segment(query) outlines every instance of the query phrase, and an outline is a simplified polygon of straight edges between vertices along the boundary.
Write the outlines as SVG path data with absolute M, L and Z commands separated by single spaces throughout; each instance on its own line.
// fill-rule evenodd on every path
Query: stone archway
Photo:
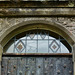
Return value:
M 45 20 L 30 20 L 30 21 L 21 22 L 17 24 L 7 28 L 6 30 L 4 30 L 4 32 L 1 34 L 0 40 L 1 44 L 4 47 L 4 46 L 8 42 L 8 40 L 10 40 L 11 38 L 17 34 L 21 33 L 21 32 L 24 32 L 24 31 L 31 30 L 31 29 L 36 29 L 36 28 L 39 28 L 39 29 L 46 29 L 46 30 L 49 30 L 58 34 L 60 35 L 68 41 L 70 45 L 73 45 L 75 41 L 75 38 L 74 35 L 68 29 L 62 25 L 63 24 L 55 23 L 55 22 L 51 22 L 51 21 L 45 21 Z M 8 37 L 8 39 L 6 40 L 6 37 Z M 12 33 L 10 34 L 10 33 Z M 11 34 L 13 34 L 11 35 Z M 16 31 L 17 31 L 17 32 Z M 65 35 L 64 35 L 65 34 Z M 6 40 L 6 41 L 5 40 Z M 3 43 L 4 42 L 4 43 Z
M 19 24 L 16 24 L 16 25 L 9 27 L 8 29 L 4 31 L 4 33 L 2 33 L 2 36 L 0 37 L 2 39 L 0 41 L 1 42 L 1 47 L 0 48 L 1 49 L 1 52 L 0 52 L 1 54 L 0 54 L 1 56 L 0 57 L 2 57 L 3 47 L 7 44 L 8 41 L 14 36 L 17 34 L 24 32 L 24 31 L 32 30 L 32 29 L 37 29 L 38 27 L 40 29 L 50 30 L 50 31 L 54 32 L 60 35 L 68 41 L 69 44 L 73 47 L 74 49 L 73 49 L 73 53 L 74 53 L 74 50 L 75 48 L 74 47 L 75 47 L 74 44 L 75 43 L 75 37 L 64 27 L 61 24 L 58 24 L 54 22 L 51 22 L 51 21 L 45 21 L 45 20 L 30 20 L 30 21 L 20 22 Z M 75 54 L 73 54 L 73 57 Z M 74 60 L 74 58 L 73 59 Z M 74 46 L 74 47 L 73 46 Z M 1 60 L 1 59 L 0 60 Z

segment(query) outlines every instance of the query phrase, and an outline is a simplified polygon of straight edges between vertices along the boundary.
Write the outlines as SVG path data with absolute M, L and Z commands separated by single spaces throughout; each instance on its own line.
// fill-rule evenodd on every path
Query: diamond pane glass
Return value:
M 35 34 L 29 34 L 29 36 L 32 40 L 34 38 Z
M 56 53 L 60 47 L 58 43 L 57 44 L 56 40 L 54 40 L 50 43 L 49 47 L 52 51 L 52 52 Z
M 20 40 L 19 40 L 16 45 L 16 49 L 18 52 L 22 52 L 25 48 L 25 47 L 24 43 Z
M 45 32 L 41 32 L 40 35 L 42 39 L 45 39 L 46 35 L 46 33 Z
M 11 52 L 18 53 L 69 53 L 70 50 L 68 50 L 68 47 L 64 45 L 64 40 L 69 47 L 69 43 L 68 45 L 67 43 L 62 37 L 61 39 L 59 35 L 54 35 L 53 33 L 49 34 L 51 33 L 47 31 L 45 33 L 44 29 L 43 31 L 41 30 L 37 30 L 35 31 L 28 31 L 26 34 L 26 31 L 23 37 L 22 33 L 20 37 L 20 35 L 16 36 L 15 37 L 13 41 L 11 41 L 12 43 L 10 47 L 6 49 L 8 50 L 7 53 L 13 53 Z M 49 36 L 52 35 L 54 36 Z

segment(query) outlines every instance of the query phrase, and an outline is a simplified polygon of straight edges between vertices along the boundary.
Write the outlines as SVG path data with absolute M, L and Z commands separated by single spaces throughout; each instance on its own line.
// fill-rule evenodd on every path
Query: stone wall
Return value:
M 70 17 L 72 18 L 66 17 L 52 17 L 48 18 L 50 17 L 39 18 L 33 17 L 35 18 L 31 17 L 27 17 L 29 18 L 0 18 L 0 36 L 8 29 L 11 27 L 23 22 L 30 21 L 35 21 L 33 20 L 37 21 L 35 20 L 41 21 L 39 20 L 54 22 L 52 23 L 60 24 L 66 28 L 68 28 L 66 29 L 70 31 L 69 32 L 73 34 L 75 37 L 75 17 Z
M 58 3 L 47 2 L 44 0 L 45 2 L 41 2 L 44 1 L 42 0 L 43 1 L 39 0 L 40 2 L 36 2 L 33 0 L 34 2 L 34 3 L 29 0 L 31 2 L 23 2 L 21 3 L 17 1 L 22 1 L 20 0 L 16 0 L 17 2 L 14 2 L 14 0 L 0 0 L 1 1 L 9 1 L 5 3 L 4 2 L 0 2 L 0 8 L 1 6 L 0 11 L 0 75 L 1 75 L 1 64 L 2 58 L 3 48 L 6 43 L 7 45 L 7 41 L 5 40 L 10 40 L 12 36 L 11 35 L 12 35 L 11 32 L 17 28 L 22 26 L 21 24 L 24 23 L 24 24 L 26 23 L 33 24 L 32 22 L 36 22 L 34 23 L 36 25 L 37 22 L 37 25 L 41 23 L 45 24 L 45 27 L 49 22 L 49 26 L 51 22 L 52 23 L 54 24 L 51 24 L 51 25 L 56 24 L 54 25 L 58 25 L 60 26 L 56 29 L 58 29 L 59 27 L 60 29 L 59 30 L 60 33 L 60 30 L 64 30 L 63 31 L 63 36 L 64 34 L 66 38 L 67 37 L 69 42 L 73 43 L 71 44 L 73 48 L 73 54 L 74 70 L 74 74 L 72 75 L 75 75 L 75 8 L 72 8 L 75 7 L 75 2 L 72 2 L 73 1 L 75 0 L 69 0 L 67 1 L 71 1 L 71 3 L 67 2 L 65 2 L 67 0 L 64 0 L 65 1 L 63 2 L 56 2 Z M 9 38 L 8 33 L 10 36 L 10 39 L 3 39 L 5 38 Z M 52 1 L 56 1 L 58 0 L 54 0 Z M 59 0 L 59 1 L 63 1 L 63 0 Z M 61 8 L 63 7 L 67 7 L 65 8 Z M 67 8 L 68 7 L 72 7 L 71 8 Z M 61 27 L 64 28 L 62 29 L 60 27 Z M 22 0 L 24 1 L 25 1 L 27 0 Z M 4 45 L 2 44 L 5 43 Z M 35 0 L 37 1 L 39 1 L 37 0 Z M 16 28 L 14 28 L 15 26 Z M 66 32 L 67 30 L 68 32 Z M 69 34 L 67 33 L 69 32 Z M 29 7 L 31 8 L 28 8 Z M 39 8 L 36 8 L 37 7 Z M 46 8 L 47 7 L 49 8 Z M 52 8 L 53 7 L 55 8 Z M 41 21 L 43 22 L 40 22 Z M 65 35 L 66 34 L 68 35 Z M 70 38 L 72 39 L 69 39 Z M 72 41 L 69 41 L 70 40 Z
M 26 17 L 26 18 L 0 18 L 0 42 L 2 42 L 2 40 L 5 38 L 6 35 L 9 33 L 9 35 L 12 29 L 11 28 L 15 26 L 20 27 L 22 22 L 23 23 L 24 22 L 25 23 L 25 22 L 28 22 L 29 23 L 31 20 L 32 22 L 35 21 L 36 23 L 40 23 L 40 21 L 43 21 L 45 23 L 45 20 L 47 23 L 50 22 L 57 25 L 60 25 L 69 31 L 71 35 L 70 36 L 72 37 L 72 35 L 75 36 L 75 17 L 70 17 L 70 18 L 69 17 Z M 4 33 L 6 34 L 3 36 Z M 9 31 L 7 31 L 8 29 Z M 75 39 L 75 38 L 72 38 Z M 59 32 L 61 32 L 59 31 Z M 37 21 L 37 22 L 36 21 Z M 19 25 L 20 25 L 20 26 Z M 9 29 L 10 29 L 10 30 Z M 67 34 L 68 34 L 68 33 Z M 67 36 L 66 36 L 67 37 Z M 71 43 L 72 43 L 72 42 Z

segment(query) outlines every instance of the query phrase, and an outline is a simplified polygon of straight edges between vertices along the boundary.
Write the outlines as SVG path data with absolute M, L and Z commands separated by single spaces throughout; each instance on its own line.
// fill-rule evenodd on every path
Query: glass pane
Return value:
M 13 53 L 14 47 L 14 43 L 12 43 L 12 45 L 7 48 L 6 53 Z
M 60 47 L 60 42 L 57 40 L 49 40 L 49 52 L 52 53 L 60 53 L 61 52 Z
M 30 34 L 29 36 L 32 40 L 35 36 L 35 34 Z
M 42 39 L 45 39 L 46 35 L 46 33 L 45 32 L 41 32 L 40 35 Z
M 26 39 L 26 37 L 23 37 L 18 40 L 21 40 Z
M 22 35 L 21 36 L 19 35 L 19 37 L 17 36 L 17 39 L 15 40 L 16 37 L 14 38 L 13 43 L 10 44 L 8 48 L 6 48 L 7 51 L 6 51 L 7 53 L 69 53 L 69 50 L 68 50 L 69 48 L 67 48 L 68 47 L 63 44 L 63 42 L 60 42 L 60 40 L 64 40 L 69 45 L 63 38 L 62 39 L 58 40 L 60 36 L 58 34 L 57 37 L 55 38 L 51 36 L 49 36 L 50 34 L 49 32 L 46 31 L 46 32 L 45 31 L 41 31 L 39 30 L 39 31 L 33 31 L 33 32 L 31 31 L 25 34 L 24 34 L 25 36 L 21 37 Z M 21 38 L 19 38 L 20 36 Z M 58 38 L 57 40 L 56 38 Z M 12 40 L 10 42 L 12 42 Z M 39 33 L 37 34 L 37 33 Z M 52 34 L 51 34 L 52 35 Z M 54 36 L 54 35 L 53 35 Z M 14 40 L 15 40 L 15 41 Z M 71 47 L 70 47 L 71 48 Z
M 37 35 L 33 34 L 27 34 L 27 39 L 33 40 L 31 39 L 37 39 Z
M 69 53 L 69 51 L 61 42 L 61 53 Z
M 38 53 L 48 53 L 48 40 L 38 40 Z
M 37 41 L 35 40 L 27 40 L 26 53 L 36 53 L 37 51 Z
M 49 36 L 49 39 L 56 39 L 53 37 Z
M 25 40 L 19 40 L 15 42 L 15 48 L 14 46 L 15 50 L 14 52 L 18 53 L 22 53 L 25 52 L 26 45 L 25 44 Z

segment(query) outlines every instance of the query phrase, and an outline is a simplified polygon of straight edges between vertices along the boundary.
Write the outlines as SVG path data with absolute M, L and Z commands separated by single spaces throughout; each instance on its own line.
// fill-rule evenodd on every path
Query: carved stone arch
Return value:
M 48 30 L 54 32 L 58 34 L 67 40 L 70 45 L 73 46 L 75 42 L 75 38 L 73 34 L 71 33 L 70 32 L 67 28 L 66 30 L 66 26 L 65 28 L 62 24 L 57 23 L 53 21 L 54 22 L 42 20 L 32 20 L 30 21 L 25 21 L 24 23 L 24 21 L 18 24 L 14 25 L 13 25 L 6 30 L 5 31 L 1 36 L 0 39 L 1 46 L 0 47 L 0 62 L 2 59 L 1 60 L 2 55 L 3 50 L 2 52 L 3 49 L 2 47 L 4 47 L 8 42 L 11 38 L 20 33 L 30 30 L 37 29 L 38 28 L 39 29 L 43 29 Z M 75 54 L 75 50 L 73 53 L 73 57 Z M 74 50 L 74 49 L 73 48 L 73 50 Z M 74 61 L 74 58 L 73 59 Z M 75 74 L 74 73 L 74 75 L 75 75 Z
M 69 43 L 72 47 L 75 41 L 75 38 L 71 32 L 70 34 L 70 30 L 69 32 L 67 28 L 66 30 L 66 26 L 65 28 L 62 24 L 60 24 L 54 21 L 38 20 L 31 20 L 29 21 L 25 21 L 18 23 L 20 24 L 13 25 L 6 30 L 5 31 L 1 36 L 0 39 L 1 46 L 3 47 L 7 44 L 10 39 L 16 35 L 25 31 L 36 29 L 38 28 L 39 29 L 43 29 L 51 31 L 58 34 L 67 40 L 68 44 Z
M 58 34 L 67 40 L 70 45 L 73 45 L 75 41 L 75 38 L 73 34 L 71 33 L 70 32 L 68 29 L 61 24 L 54 22 L 42 20 L 30 20 L 32 21 L 28 21 L 22 22 L 18 24 L 14 25 L 9 28 L 1 35 L 0 40 L 2 47 L 4 47 L 10 39 L 16 35 L 25 31 L 26 31 L 39 28 L 39 29 L 43 29 L 48 30 L 54 32 Z

